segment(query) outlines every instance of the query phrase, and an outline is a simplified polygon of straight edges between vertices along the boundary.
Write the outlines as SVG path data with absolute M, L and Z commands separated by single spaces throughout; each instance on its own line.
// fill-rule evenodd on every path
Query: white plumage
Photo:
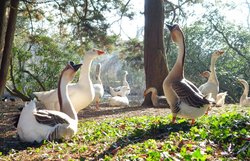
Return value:
M 68 139 L 72 137 L 77 131 L 77 127 L 78 121 L 77 114 L 69 98 L 68 93 L 68 89 L 67 85 L 73 78 L 80 65 L 74 65 L 72 62 L 66 66 L 61 75 L 60 80 L 58 86 L 59 90 L 60 104 L 60 111 L 46 110 L 38 110 L 36 106 L 35 99 L 25 104 L 25 106 L 21 112 L 18 122 L 17 127 L 17 132 L 21 140 L 27 142 L 40 142 L 43 140 L 50 140 L 61 139 L 63 138 Z
M 93 84 L 93 85 L 95 92 L 95 96 L 93 102 L 97 103 L 96 104 L 96 108 L 98 111 L 99 107 L 99 103 L 104 94 L 104 90 L 100 75 L 101 73 L 101 65 L 99 62 L 96 67 L 96 77 L 97 83 Z
M 94 88 L 92 82 L 90 78 L 90 69 L 93 59 L 94 59 L 100 55 L 104 54 L 104 52 L 100 50 L 94 49 L 90 49 L 92 50 L 87 51 L 84 57 L 83 64 L 81 68 L 79 80 L 77 83 L 73 83 L 68 86 L 69 90 L 69 95 L 75 109 L 78 112 L 86 107 L 93 101 L 95 94 Z M 34 92 L 34 93 L 38 99 L 40 101 L 45 105 L 46 109 L 55 110 L 59 111 L 59 106 L 57 93 L 57 89 L 52 89 L 54 90 L 39 92 Z

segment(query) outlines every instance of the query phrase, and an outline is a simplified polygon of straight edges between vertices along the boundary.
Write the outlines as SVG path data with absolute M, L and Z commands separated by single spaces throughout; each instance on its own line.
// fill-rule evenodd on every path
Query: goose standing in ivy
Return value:
M 165 79 L 163 83 L 163 88 L 167 101 L 170 106 L 172 113 L 172 123 L 175 123 L 177 116 L 192 119 L 192 124 L 194 124 L 195 119 L 204 115 L 207 110 L 211 105 L 211 101 L 209 100 L 211 96 L 204 96 L 193 83 L 185 79 L 184 72 L 184 63 L 186 51 L 185 50 L 185 42 L 183 33 L 178 24 L 172 26 L 168 25 L 167 26 L 170 31 L 171 37 L 178 47 L 178 56 L 176 61 L 172 69 L 168 75 Z

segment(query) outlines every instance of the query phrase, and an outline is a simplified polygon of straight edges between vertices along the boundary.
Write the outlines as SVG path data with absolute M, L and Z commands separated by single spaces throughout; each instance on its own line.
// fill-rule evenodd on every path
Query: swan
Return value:
M 163 106 L 167 106 L 166 97 L 164 96 L 158 96 L 158 92 L 156 88 L 152 87 L 150 87 L 144 91 L 144 97 L 151 92 L 151 100 L 153 104 L 154 107 Z
M 242 79 L 238 79 L 238 80 L 244 87 L 244 91 L 241 97 L 240 98 L 240 106 L 250 106 L 250 97 L 248 97 L 249 89 L 249 85 L 246 80 Z
M 184 35 L 178 24 L 172 26 L 168 25 L 167 26 L 170 31 L 171 37 L 178 47 L 178 56 L 176 61 L 172 69 L 167 76 L 163 82 L 163 86 L 164 94 L 170 107 L 172 114 L 172 123 L 175 123 L 176 120 L 176 116 L 192 119 L 192 124 L 194 124 L 195 119 L 204 115 L 207 110 L 211 105 L 211 101 L 210 99 L 211 95 L 204 96 L 192 82 L 188 81 L 184 76 L 184 63 L 186 51 L 185 53 L 185 48 Z
M 121 90 L 122 95 L 120 96 L 116 96 L 109 98 L 109 105 L 112 106 L 129 106 L 129 101 L 127 97 L 126 96 L 126 92 L 128 89 L 128 87 L 126 86 L 122 86 L 120 92 Z
M 111 87 L 108 88 L 110 88 L 110 92 L 111 96 L 115 97 L 113 96 L 119 96 L 123 95 L 121 91 L 121 88 L 124 86 L 128 87 L 127 90 L 126 92 L 125 90 L 125 95 L 131 94 L 130 93 L 130 87 L 128 81 L 127 83 L 127 78 L 128 72 L 126 71 L 125 70 L 123 78 L 123 82 L 122 86 L 119 86 L 115 88 Z
M 223 107 L 225 102 L 225 99 L 227 95 L 227 90 L 226 92 L 222 92 L 217 94 L 216 97 L 216 102 L 215 100 L 216 104 L 216 107 Z M 205 71 L 203 72 L 199 75 L 205 78 L 209 78 L 210 76 L 210 72 L 209 71 Z M 199 89 L 202 88 L 203 89 L 206 84 L 204 84 L 200 86 Z
M 202 94 L 206 95 L 210 93 L 212 94 L 212 97 L 215 101 L 217 96 L 217 95 L 219 91 L 219 81 L 218 81 L 215 69 L 215 64 L 218 58 L 224 54 L 224 51 L 220 50 L 217 51 L 215 51 L 211 56 L 210 72 L 211 71 L 209 74 L 208 81 L 204 84 L 203 84 L 199 87 L 199 91 L 200 90 Z M 206 71 L 205 74 L 208 74 Z
M 80 68 L 81 64 L 76 65 L 72 62 L 67 64 L 67 65 L 63 71 L 62 71 L 58 85 L 58 92 L 60 108 L 60 111 L 56 111 L 43 109 L 41 110 L 37 109 L 35 100 L 31 100 L 31 101 L 25 104 L 25 106 L 21 112 L 17 126 L 17 132 L 21 140 L 25 142 L 40 142 L 43 140 L 56 140 L 64 138 L 67 139 L 71 138 L 77 131 L 78 118 L 75 110 L 69 97 L 68 92 L 68 84 L 73 78 L 77 70 Z
M 99 110 L 99 104 L 100 100 L 103 96 L 104 94 L 104 90 L 102 82 L 100 77 L 101 69 L 101 65 L 99 62 L 96 67 L 96 78 L 97 82 L 98 83 L 94 84 L 93 85 L 95 92 L 95 96 L 93 101 L 96 103 L 96 109 Z
M 92 50 L 87 51 L 84 57 L 83 64 L 81 68 L 80 74 L 79 81 L 76 83 L 69 84 L 68 89 L 69 87 L 69 95 L 72 103 L 77 113 L 82 109 L 86 107 L 93 101 L 94 97 L 94 88 L 92 82 L 90 78 L 90 70 L 93 59 L 94 59 L 100 55 L 104 54 L 104 51 L 99 50 L 95 49 L 90 49 Z M 54 90 L 39 92 L 34 92 L 34 93 L 38 100 L 44 104 L 45 105 L 46 109 L 55 110 L 59 111 L 59 106 L 57 93 L 57 89 L 52 89 Z

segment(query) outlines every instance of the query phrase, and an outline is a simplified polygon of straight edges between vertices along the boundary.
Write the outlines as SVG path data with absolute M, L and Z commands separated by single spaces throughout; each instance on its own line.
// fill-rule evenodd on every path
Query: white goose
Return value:
M 225 99 L 227 95 L 227 90 L 226 92 L 222 92 L 217 94 L 216 97 L 216 101 L 215 99 L 216 105 L 216 107 L 223 107 L 225 103 Z M 209 78 L 210 77 L 210 73 L 209 71 L 205 71 L 200 74 L 200 75 L 205 78 Z M 204 84 L 200 86 L 199 89 L 202 88 L 200 89 L 204 89 L 206 84 Z
M 144 97 L 151 92 L 151 100 L 153 104 L 154 107 L 165 106 L 167 106 L 166 97 L 164 96 L 158 96 L 158 92 L 156 88 L 152 87 L 149 88 L 144 91 Z
M 250 106 L 250 97 L 248 97 L 249 89 L 249 84 L 243 79 L 238 79 L 238 80 L 244 87 L 244 91 L 241 97 L 240 98 L 240 106 Z
M 121 89 L 121 94 L 123 95 L 119 96 L 116 96 L 109 98 L 109 102 L 110 106 L 129 106 L 129 101 L 127 97 L 126 96 L 126 92 L 128 89 L 128 87 L 126 86 L 122 86 Z
M 100 100 L 103 96 L 104 94 L 104 90 L 102 82 L 100 77 L 101 71 L 101 65 L 99 62 L 96 67 L 96 78 L 97 82 L 98 83 L 94 84 L 93 85 L 95 92 L 95 96 L 93 101 L 96 103 L 96 109 L 99 110 L 99 104 Z
M 109 87 L 110 89 L 110 93 L 112 97 L 116 96 L 120 96 L 124 94 L 122 92 L 121 89 L 124 85 L 125 86 L 127 87 L 127 91 L 125 91 L 125 95 L 131 94 L 130 93 L 130 87 L 128 82 L 127 81 L 127 77 L 128 73 L 129 72 L 125 71 L 123 79 L 123 83 L 122 86 L 119 86 L 115 88 L 111 87 Z
M 184 78 L 184 67 L 185 53 L 186 55 L 185 49 L 185 45 L 183 32 L 181 30 L 178 25 L 172 25 L 174 26 L 167 25 L 170 31 L 171 37 L 173 41 L 177 44 L 178 48 L 178 56 L 176 62 L 166 78 L 163 83 L 163 88 L 167 101 L 170 106 L 172 113 L 173 117 L 171 122 L 175 124 L 176 116 L 192 119 L 192 124 L 194 124 L 194 119 L 195 119 L 205 114 L 206 110 L 210 107 L 210 102 L 198 89 L 194 84 Z
M 216 98 L 216 102 L 214 103 L 216 103 L 216 107 L 223 107 L 225 103 L 225 99 L 227 95 L 227 90 L 226 92 L 222 92 L 218 94 L 217 94 Z
M 211 59 L 210 70 L 211 72 L 209 74 L 208 81 L 204 84 L 199 87 L 199 90 L 203 93 L 201 94 L 208 95 L 210 92 L 212 95 L 212 97 L 215 101 L 216 99 L 216 97 L 219 91 L 219 81 L 218 81 L 215 69 L 215 64 L 218 58 L 222 55 L 223 55 L 224 51 L 219 51 L 221 50 L 217 51 L 216 51 L 212 54 Z
M 94 59 L 100 55 L 104 54 L 104 52 L 100 50 L 94 49 L 90 49 L 92 50 L 87 51 L 84 57 L 83 64 L 80 73 L 79 81 L 77 83 L 73 83 L 69 85 L 69 95 L 72 103 L 77 113 L 82 109 L 86 107 L 93 101 L 94 97 L 94 88 L 92 82 L 90 78 L 90 70 L 93 59 Z M 54 90 L 39 92 L 34 92 L 34 93 L 38 99 L 40 101 L 45 105 L 46 109 L 55 110 L 59 111 L 59 106 L 57 93 L 57 89 L 52 89 Z
M 26 103 L 20 115 L 17 127 L 17 132 L 21 140 L 27 142 L 40 142 L 43 140 L 55 140 L 64 138 L 67 139 L 71 138 L 77 131 L 77 127 L 78 121 L 77 114 L 70 100 L 68 93 L 68 84 L 73 78 L 77 70 L 80 68 L 81 64 L 75 65 L 71 61 L 65 68 L 62 72 L 60 78 L 58 85 L 58 92 L 60 107 L 61 111 L 45 110 L 37 110 L 35 100 L 33 100 L 28 103 Z

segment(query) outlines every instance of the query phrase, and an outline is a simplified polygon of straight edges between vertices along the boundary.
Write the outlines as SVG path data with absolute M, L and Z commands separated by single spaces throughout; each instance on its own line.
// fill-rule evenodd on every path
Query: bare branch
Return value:
M 41 81 L 29 71 L 27 70 L 23 70 L 23 72 L 28 74 L 29 75 L 34 79 L 35 79 L 42 89 L 44 91 L 46 91 L 46 89 L 43 85 Z
M 215 25 L 210 21 L 212 24 L 215 30 L 216 31 L 220 34 L 221 34 L 223 38 L 227 44 L 230 48 L 237 52 L 237 54 L 244 58 L 249 62 L 250 61 L 249 58 L 246 57 L 239 49 L 235 47 L 231 44 L 226 36 L 223 31 L 219 30 L 217 26 Z

